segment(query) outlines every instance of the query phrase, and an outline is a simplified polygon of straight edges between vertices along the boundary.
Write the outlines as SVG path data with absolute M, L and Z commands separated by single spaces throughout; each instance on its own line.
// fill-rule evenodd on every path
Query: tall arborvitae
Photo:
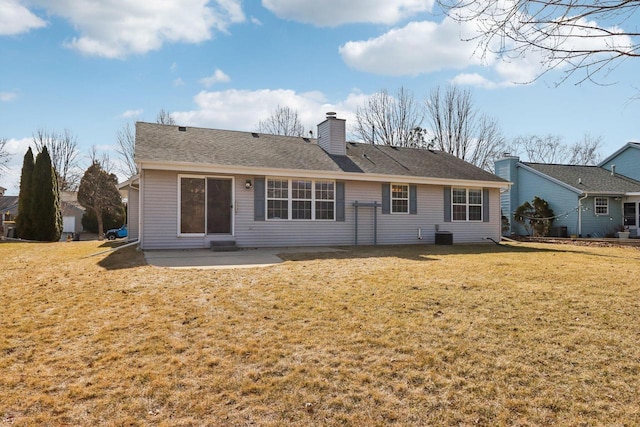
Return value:
M 33 227 L 33 215 L 31 210 L 32 206 L 32 182 L 34 167 L 35 166 L 33 154 L 31 148 L 29 148 L 24 157 L 21 175 L 18 211 L 18 215 L 16 219 L 17 232 L 19 237 L 25 239 L 30 240 L 34 238 Z
M 62 219 L 59 195 L 56 175 L 51 162 L 47 147 L 43 147 L 42 151 L 37 155 L 33 174 L 32 189 L 32 207 L 31 211 L 33 215 L 34 225 L 34 239 L 42 241 L 59 241 L 62 230 Z

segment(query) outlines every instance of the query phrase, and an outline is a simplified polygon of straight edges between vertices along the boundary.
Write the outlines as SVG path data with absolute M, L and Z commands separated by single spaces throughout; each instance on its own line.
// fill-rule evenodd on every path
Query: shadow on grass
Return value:
M 116 270 L 134 268 L 147 265 L 143 252 L 138 250 L 135 246 L 130 247 L 112 252 L 105 258 L 98 262 L 99 266 L 107 270 Z M 111 246 L 100 245 L 103 247 L 111 247 L 115 248 L 119 246 L 122 246 L 123 242 L 116 242 Z
M 107 249 L 112 248 L 116 248 L 123 245 L 127 243 L 127 239 L 121 240 L 123 239 L 119 240 L 103 240 L 101 244 L 100 243 L 99 248 L 103 248 Z
M 437 245 L 430 244 L 426 245 L 394 245 L 372 246 L 358 246 L 340 247 L 341 251 L 331 252 L 289 253 L 284 251 L 277 256 L 288 261 L 297 261 L 331 259 L 356 259 L 384 257 L 391 257 L 417 261 L 435 261 L 438 256 L 451 255 L 462 255 L 467 254 L 471 255 L 503 253 L 536 253 L 565 252 L 565 250 L 554 248 L 536 248 L 528 246 L 507 245 L 501 244 Z

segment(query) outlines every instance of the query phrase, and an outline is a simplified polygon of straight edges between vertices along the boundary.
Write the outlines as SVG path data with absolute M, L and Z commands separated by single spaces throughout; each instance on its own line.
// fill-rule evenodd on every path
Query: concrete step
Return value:
M 210 243 L 210 249 L 215 252 L 225 252 L 238 251 L 239 249 L 236 245 L 235 241 L 213 241 L 211 242 Z

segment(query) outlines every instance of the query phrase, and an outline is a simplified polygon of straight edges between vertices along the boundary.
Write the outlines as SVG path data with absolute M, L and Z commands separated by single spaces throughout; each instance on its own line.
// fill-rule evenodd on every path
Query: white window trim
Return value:
M 265 177 L 265 220 L 270 221 L 286 221 L 290 220 L 291 216 L 291 206 L 292 208 L 291 199 L 291 191 L 292 189 L 291 180 L 287 178 L 275 177 Z M 280 201 L 287 200 L 287 218 L 268 218 L 269 206 L 269 200 L 275 200 Z M 269 180 L 278 181 L 287 181 L 287 198 L 268 198 L 269 184 Z
M 609 214 L 609 198 L 607 197 L 594 197 L 594 212 L 595 216 L 608 216 Z M 607 201 L 606 202 L 606 206 L 602 206 L 602 205 L 598 206 L 597 203 L 598 199 Z M 606 207 L 606 211 L 604 212 L 598 212 L 597 209 L 599 207 Z
M 411 207 L 410 206 L 410 185 L 403 183 L 390 183 L 389 188 L 389 203 L 390 201 L 389 211 L 391 214 L 402 215 L 409 215 Z M 393 185 L 398 186 L 403 186 L 407 188 L 407 195 L 406 199 L 404 198 L 397 198 L 393 196 Z M 406 212 L 398 212 L 394 211 L 393 204 L 393 200 L 407 200 L 407 208 Z
M 291 219 L 296 221 L 301 220 L 314 220 L 315 211 L 314 202 L 315 194 L 313 194 L 315 191 L 315 184 L 313 180 L 307 179 L 289 179 L 289 185 L 291 189 L 290 198 L 290 203 L 289 216 Z M 294 194 L 293 183 L 294 181 L 299 182 L 310 182 L 311 198 L 308 199 L 304 198 L 294 198 L 293 192 Z M 306 202 L 310 203 L 310 218 L 293 218 L 293 202 Z
M 336 222 L 336 180 L 324 179 L 294 178 L 269 176 L 268 175 L 265 179 L 265 221 L 270 221 L 279 222 L 283 221 L 304 222 L 316 221 L 323 222 Z M 268 218 L 268 204 L 269 200 L 286 200 L 284 199 L 276 199 L 268 197 L 268 184 L 269 180 L 282 180 L 288 182 L 288 189 L 287 210 L 288 218 Z M 292 182 L 295 181 L 310 181 L 311 183 L 312 194 L 311 203 L 311 219 L 292 219 L 292 203 L 294 200 L 299 201 L 309 201 L 309 199 L 293 199 Z M 332 202 L 334 207 L 333 212 L 333 219 L 316 219 L 316 201 Z M 333 199 L 317 199 L 315 188 L 317 182 L 332 183 L 333 185 Z
M 470 187 L 451 187 L 451 222 L 458 222 L 462 223 L 467 222 L 473 222 L 475 223 L 484 221 L 484 192 L 482 188 Z M 465 203 L 454 203 L 454 189 L 465 189 Z M 459 206 L 465 205 L 465 220 L 454 219 L 454 205 Z M 471 190 L 480 191 L 480 196 L 481 200 L 480 204 L 471 204 L 469 201 L 469 191 Z M 480 206 L 480 219 L 470 220 L 470 213 L 469 208 L 472 206 Z
M 207 183 L 207 178 L 231 180 L 231 205 L 235 207 L 235 177 L 231 176 L 207 175 L 185 174 L 178 174 L 177 183 L 177 232 L 177 237 L 207 237 L 207 223 L 206 223 L 208 215 L 207 192 L 208 192 Z M 205 222 L 204 233 L 181 233 L 181 178 L 190 178 L 203 179 L 205 182 L 205 210 L 204 214 Z M 231 231 L 230 236 L 235 236 L 235 215 L 231 214 Z M 235 213 L 235 208 L 231 210 Z

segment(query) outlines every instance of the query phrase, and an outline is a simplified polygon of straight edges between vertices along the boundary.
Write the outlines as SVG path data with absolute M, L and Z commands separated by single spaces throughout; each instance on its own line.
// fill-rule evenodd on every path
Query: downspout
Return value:
M 586 193 L 583 197 L 578 200 L 578 237 L 582 237 L 582 201 L 586 199 L 589 196 Z
M 140 174 L 139 191 L 138 195 L 139 199 L 138 212 L 138 236 L 139 248 L 142 249 L 144 248 L 143 229 L 143 219 L 142 219 L 144 212 L 143 208 L 144 198 L 144 170 L 142 169 L 142 165 L 140 165 Z

